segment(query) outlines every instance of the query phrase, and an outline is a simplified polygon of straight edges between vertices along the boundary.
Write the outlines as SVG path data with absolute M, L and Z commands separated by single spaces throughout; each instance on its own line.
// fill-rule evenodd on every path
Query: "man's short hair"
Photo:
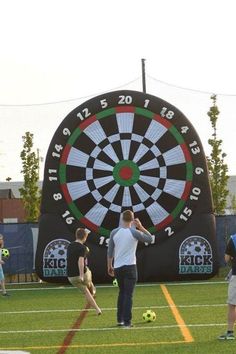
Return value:
M 134 214 L 131 210 L 127 210 L 123 212 L 122 217 L 124 222 L 130 222 L 134 220 Z
M 83 228 L 79 228 L 76 230 L 75 237 L 76 235 L 76 239 L 83 240 L 88 234 L 87 230 Z

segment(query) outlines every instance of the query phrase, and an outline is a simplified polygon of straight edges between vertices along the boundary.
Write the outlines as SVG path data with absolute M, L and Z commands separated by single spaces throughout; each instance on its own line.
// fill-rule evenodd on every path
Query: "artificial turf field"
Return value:
M 218 341 L 217 336 L 225 332 L 226 326 L 226 307 L 227 281 L 214 281 L 144 284 L 138 284 L 135 290 L 133 306 L 133 329 L 116 328 L 116 301 L 118 288 L 111 285 L 97 286 L 97 295 L 96 299 L 103 312 L 101 316 L 97 316 L 94 310 L 85 310 L 85 304 L 82 294 L 76 289 L 69 286 L 61 286 L 49 284 L 7 285 L 8 291 L 11 297 L 0 297 L 0 353 L 9 350 L 23 350 L 30 353 L 55 353 L 59 354 L 66 353 L 102 353 L 106 354 L 115 353 L 157 353 L 174 354 L 197 353 L 201 354 L 236 353 L 236 341 Z M 151 323 L 145 323 L 142 318 L 142 314 L 147 308 L 156 311 L 157 319 Z

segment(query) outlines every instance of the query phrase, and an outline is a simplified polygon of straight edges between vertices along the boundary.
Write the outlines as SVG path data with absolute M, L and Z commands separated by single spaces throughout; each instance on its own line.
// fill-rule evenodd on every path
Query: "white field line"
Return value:
M 11 314 L 15 314 L 13 315 L 19 314 L 23 314 L 52 313 L 58 313 L 75 312 L 79 312 L 84 310 L 85 309 L 81 309 L 75 308 L 77 309 L 58 309 L 36 310 L 16 311 L 1 311 L 1 315 L 4 314 L 10 315 Z M 224 307 L 228 305 L 226 304 L 194 304 L 190 305 L 178 305 L 178 308 L 193 308 L 212 307 Z M 173 306 L 164 305 L 160 306 L 155 305 L 151 306 L 147 306 L 133 307 L 133 310 L 146 309 L 168 309 Z M 102 308 L 103 311 L 115 311 L 117 310 L 116 306 L 111 308 Z M 85 311 L 94 311 L 94 309 L 88 309 Z
M 114 331 L 118 330 L 120 331 L 125 330 L 120 327 L 103 327 L 99 328 L 91 328 L 67 329 L 69 328 L 63 329 L 49 329 L 27 330 L 20 330 L 4 331 L 0 331 L 0 334 L 6 334 L 27 333 L 32 333 L 59 332 L 74 332 L 105 331 Z M 172 325 L 150 326 L 145 326 L 133 327 L 128 330 L 145 330 L 164 329 L 177 328 L 181 327 L 177 324 L 176 325 Z M 197 328 L 198 327 L 207 327 L 222 326 L 226 326 L 226 323 L 209 323 L 207 324 L 186 324 L 187 327 Z
M 167 283 L 147 283 L 137 284 L 136 287 L 152 287 L 157 286 L 161 284 L 163 284 L 167 286 L 179 286 L 200 285 L 211 285 L 224 284 L 228 284 L 228 282 L 226 281 L 208 282 L 210 281 L 204 281 L 200 282 L 181 282 L 175 283 L 171 282 Z M 7 284 L 8 291 L 32 291 L 53 290 L 77 290 L 77 289 L 71 286 L 63 286 L 51 287 L 47 287 L 27 288 L 22 288 L 10 289 L 9 286 L 14 286 L 18 285 L 16 283 L 12 284 Z M 114 288 L 114 286 L 112 285 L 96 285 L 96 288 Z M 26 284 L 25 282 L 24 285 Z

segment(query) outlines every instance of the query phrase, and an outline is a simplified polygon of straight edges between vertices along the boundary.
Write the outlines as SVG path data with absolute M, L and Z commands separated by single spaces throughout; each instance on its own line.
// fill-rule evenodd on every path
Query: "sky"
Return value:
M 117 1 L 105 0 L 7 0 L 0 0 L 0 181 L 5 181 L 8 176 L 14 181 L 23 180 L 20 152 L 23 146 L 22 137 L 27 130 L 34 134 L 34 149 L 38 149 L 42 161 L 40 165 L 40 176 L 43 177 L 44 162 L 50 142 L 59 125 L 69 112 L 86 100 L 101 93 L 121 89 L 130 89 L 142 91 L 141 68 L 141 59 L 145 58 L 146 79 L 147 93 L 153 94 L 176 106 L 191 121 L 201 139 L 206 155 L 210 154 L 210 148 L 207 142 L 212 132 L 211 126 L 207 112 L 211 104 L 210 94 L 217 93 L 217 103 L 220 113 L 217 125 L 218 138 L 222 139 L 222 149 L 227 155 L 225 161 L 228 166 L 230 175 L 236 175 L 235 141 L 236 127 L 236 72 L 235 68 L 236 58 L 235 43 L 236 23 L 235 19 L 236 5 L 234 0 L 164 0 L 121 0 Z

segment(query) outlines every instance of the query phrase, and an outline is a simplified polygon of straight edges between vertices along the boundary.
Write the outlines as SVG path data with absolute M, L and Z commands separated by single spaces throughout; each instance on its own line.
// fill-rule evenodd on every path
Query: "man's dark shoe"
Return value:
M 124 326 L 124 322 L 122 320 L 121 322 L 117 322 L 117 326 L 119 327 Z
M 129 323 L 131 324 L 125 324 L 124 323 L 123 328 L 128 329 L 133 327 L 133 324 Z

